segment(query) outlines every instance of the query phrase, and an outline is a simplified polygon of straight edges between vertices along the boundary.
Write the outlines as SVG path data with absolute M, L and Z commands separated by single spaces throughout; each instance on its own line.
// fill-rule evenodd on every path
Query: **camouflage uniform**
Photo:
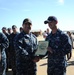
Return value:
M 71 47 L 68 36 L 60 30 L 58 29 L 56 33 L 54 34 L 52 34 L 52 32 L 47 36 L 46 40 L 49 41 L 49 45 L 48 46 L 52 48 L 52 52 L 54 52 L 52 54 L 48 52 L 48 70 L 47 71 L 48 75 L 64 75 L 65 72 L 66 74 L 66 70 L 65 61 L 66 63 L 65 59 L 65 55 L 71 51 Z
M 0 75 L 6 75 L 5 71 L 6 71 L 6 53 L 5 53 L 5 48 L 8 48 L 9 45 L 9 42 L 7 38 L 3 33 L 0 33 L 0 49 L 1 49 L 1 62 L 0 62 L 0 65 L 1 65 L 0 70 L 3 69 L 3 71 L 2 72 L 0 72 Z M 2 65 L 1 64 L 2 64 Z M 1 68 L 2 67 L 2 68 Z
M 6 61 L 7 65 L 6 70 L 7 71 L 8 71 L 9 65 L 10 64 L 9 62 L 10 60 L 9 59 L 10 55 L 9 57 L 9 50 L 10 52 L 9 46 L 5 51 L 6 53 L 6 58 L 7 56 Z M 8 33 L 4 33 L 6 36 L 9 41 L 9 34 Z
M 15 44 L 16 58 L 16 65 L 17 75 L 36 75 L 36 63 L 31 60 L 33 60 L 35 56 L 34 57 L 35 52 L 37 49 L 37 39 L 36 38 L 32 33 L 28 34 L 27 35 L 24 31 L 20 33 L 15 39 L 14 46 Z
M 14 43 L 13 44 L 15 36 L 19 33 L 17 32 L 16 34 L 12 33 L 10 35 L 10 56 L 9 54 L 10 58 L 10 62 L 13 73 L 13 75 L 16 75 L 16 67 L 15 56 Z

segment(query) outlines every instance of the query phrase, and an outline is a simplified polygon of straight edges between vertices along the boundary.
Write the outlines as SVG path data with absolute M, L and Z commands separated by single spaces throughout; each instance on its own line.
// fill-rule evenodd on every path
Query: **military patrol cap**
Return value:
M 12 29 L 17 28 L 17 27 L 18 26 L 14 25 L 13 24 Z
M 8 30 L 11 30 L 11 28 L 8 28 Z
M 6 30 L 7 28 L 6 27 L 2 27 L 2 30 Z
M 23 20 L 23 24 L 28 23 L 32 24 L 32 21 L 28 18 L 27 18 Z
M 57 23 L 57 18 L 54 16 L 49 16 L 47 20 L 44 21 L 44 24 L 46 24 L 52 21 L 56 21 Z

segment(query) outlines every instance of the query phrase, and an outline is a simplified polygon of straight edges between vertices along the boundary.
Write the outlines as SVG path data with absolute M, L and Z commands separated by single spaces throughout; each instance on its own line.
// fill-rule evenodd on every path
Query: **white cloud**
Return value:
M 10 11 L 10 9 L 6 8 L 0 8 L 0 10 Z
M 58 0 L 58 2 L 61 6 L 62 5 L 64 4 L 64 0 Z

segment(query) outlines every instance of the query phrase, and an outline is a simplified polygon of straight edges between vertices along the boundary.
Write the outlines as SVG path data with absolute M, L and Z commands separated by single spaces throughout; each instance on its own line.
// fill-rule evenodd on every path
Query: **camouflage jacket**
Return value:
M 58 63 L 58 61 L 63 62 L 65 58 L 65 55 L 70 52 L 71 52 L 71 43 L 70 39 L 65 33 L 58 29 L 56 33 L 54 34 L 52 34 L 52 32 L 47 36 L 46 40 L 50 42 L 49 43 L 48 47 L 51 47 L 52 48 L 52 52 L 54 53 L 49 53 L 48 51 L 48 61 L 53 60 L 53 62 Z
M 33 60 L 35 56 L 34 56 L 37 49 L 37 44 L 38 46 L 37 41 L 37 39 L 32 33 L 28 34 L 27 35 L 24 31 L 22 32 L 15 37 L 14 46 L 15 46 L 16 58 L 16 65 L 19 69 L 20 67 L 20 72 L 21 70 L 21 66 L 24 71 L 24 68 L 27 72 L 29 70 L 33 70 L 36 68 L 33 68 L 37 66 L 36 65 L 32 60 Z M 22 65 L 23 65 L 23 66 L 22 67 Z
M 5 49 L 8 48 L 9 44 L 9 42 L 5 34 L 1 33 L 0 34 L 0 45 L 1 53 L 2 61 L 5 57 L 6 59 Z

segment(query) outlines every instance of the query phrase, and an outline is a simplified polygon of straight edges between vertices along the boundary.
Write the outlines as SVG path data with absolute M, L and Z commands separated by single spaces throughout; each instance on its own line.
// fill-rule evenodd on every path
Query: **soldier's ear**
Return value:
M 59 21 L 55 21 L 56 25 L 58 22 Z
M 59 21 L 56 21 L 56 25 L 58 22 Z

